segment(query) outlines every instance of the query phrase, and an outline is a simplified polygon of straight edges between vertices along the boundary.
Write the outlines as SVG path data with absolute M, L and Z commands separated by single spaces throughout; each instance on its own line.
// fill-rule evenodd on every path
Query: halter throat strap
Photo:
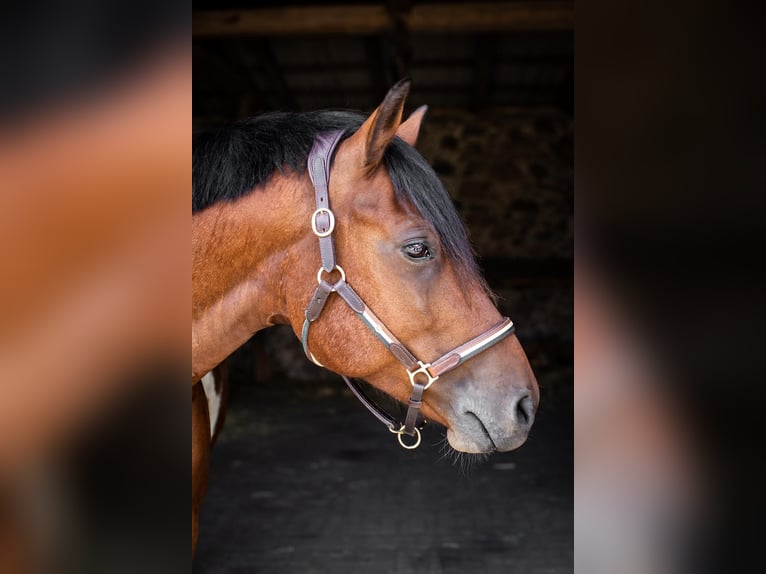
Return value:
M 343 135 L 344 131 L 333 131 L 320 134 L 316 137 L 308 159 L 308 170 L 315 192 L 316 209 L 311 216 L 311 227 L 314 234 L 318 237 L 322 264 L 317 274 L 317 286 L 307 306 L 301 335 L 301 339 L 306 356 L 317 365 L 323 367 L 310 351 L 308 342 L 310 325 L 319 318 L 331 294 L 336 292 L 341 298 L 405 368 L 413 388 L 404 422 L 397 420 L 376 404 L 356 381 L 341 375 L 352 392 L 368 410 L 394 433 L 403 447 L 412 449 L 420 445 L 420 431 L 426 422 L 420 412 L 423 393 L 441 376 L 455 369 L 467 360 L 496 344 L 512 333 L 515 328 L 510 318 L 505 318 L 479 335 L 443 355 L 431 363 L 425 363 L 417 359 L 371 310 L 346 280 L 345 272 L 336 262 L 332 233 L 335 227 L 335 217 L 329 205 L 329 183 L 330 167 L 334 153 Z M 417 440 L 410 445 L 404 442 L 402 435 L 414 436 Z M 332 283 L 327 280 L 332 272 L 337 272 L 341 277 Z

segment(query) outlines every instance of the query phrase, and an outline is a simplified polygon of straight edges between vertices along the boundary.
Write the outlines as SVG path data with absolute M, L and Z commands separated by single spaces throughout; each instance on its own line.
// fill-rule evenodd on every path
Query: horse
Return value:
M 201 380 L 259 330 L 278 324 L 291 325 L 309 360 L 343 376 L 358 398 L 385 424 L 406 449 L 420 445 L 420 429 L 427 419 L 445 427 L 448 444 L 457 451 L 472 453 L 513 450 L 525 443 L 539 403 L 539 387 L 510 319 L 501 317 L 491 291 L 480 274 L 466 229 L 438 176 L 414 147 L 427 107 L 420 107 L 402 122 L 410 80 L 401 80 L 390 89 L 380 105 L 368 117 L 352 112 L 330 111 L 299 113 L 275 112 L 240 121 L 195 139 L 193 154 L 192 285 L 192 556 L 197 540 L 199 510 L 207 485 L 207 466 L 212 436 L 208 402 Z M 398 421 L 368 398 L 356 378 L 408 406 L 405 421 Z

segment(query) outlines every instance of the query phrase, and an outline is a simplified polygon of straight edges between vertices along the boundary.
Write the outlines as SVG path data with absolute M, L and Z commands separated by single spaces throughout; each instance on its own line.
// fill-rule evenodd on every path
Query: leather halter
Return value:
M 344 132 L 334 131 L 317 135 L 308 158 L 309 175 L 315 190 L 316 210 L 311 217 L 312 232 L 318 237 L 322 264 L 317 275 L 318 284 L 307 306 L 301 337 L 304 351 L 309 359 L 319 366 L 323 366 L 309 350 L 308 342 L 310 325 L 319 318 L 330 295 L 337 293 L 405 368 L 413 388 L 408 404 L 408 411 L 403 423 L 387 413 L 368 397 L 356 381 L 341 375 L 353 393 L 391 432 L 396 434 L 401 446 L 408 449 L 418 448 L 421 440 L 420 430 L 426 422 L 419 410 L 422 404 L 422 394 L 441 376 L 455 369 L 465 361 L 489 348 L 511 334 L 515 328 L 513 323 L 508 317 L 482 333 L 430 363 L 420 361 L 390 332 L 346 281 L 345 272 L 336 262 L 333 240 L 335 217 L 329 206 L 329 180 L 330 166 L 333 154 Z M 335 282 L 330 284 L 322 275 L 337 271 L 341 277 Z M 417 438 L 413 444 L 406 444 L 401 437 L 405 434 Z

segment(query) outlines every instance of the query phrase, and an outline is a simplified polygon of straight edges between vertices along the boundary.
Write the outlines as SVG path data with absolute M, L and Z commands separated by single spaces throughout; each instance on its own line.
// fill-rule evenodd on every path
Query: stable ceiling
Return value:
M 393 1 L 378 3 L 338 2 L 326 7 L 306 2 L 214 2 L 205 0 L 195 3 L 193 23 L 194 79 L 194 124 L 198 128 L 274 109 L 302 111 L 332 107 L 370 110 L 377 105 L 389 86 L 402 77 L 410 76 L 414 84 L 407 107 L 422 105 L 479 111 L 501 107 L 555 107 L 572 114 L 573 52 L 573 3 L 547 0 L 516 2 L 427 2 Z

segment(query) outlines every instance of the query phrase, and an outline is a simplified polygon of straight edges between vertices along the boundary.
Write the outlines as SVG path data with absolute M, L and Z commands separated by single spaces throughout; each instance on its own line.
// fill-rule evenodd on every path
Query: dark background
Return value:
M 276 328 L 259 333 L 231 358 L 231 405 L 223 432 L 213 450 L 209 494 L 203 507 L 195 572 L 467 572 L 567 572 L 572 570 L 572 511 L 573 37 L 572 3 L 469 3 L 387 2 L 374 5 L 344 2 L 344 11 L 317 13 L 309 3 L 195 3 L 193 16 L 194 132 L 264 111 L 339 108 L 372 111 L 395 80 L 409 75 L 413 85 L 405 113 L 425 103 L 430 107 L 418 146 L 444 181 L 467 225 L 489 283 L 500 296 L 500 310 L 513 318 L 541 387 L 541 408 L 529 441 L 520 450 L 493 457 L 468 469 L 442 453 L 442 429 L 428 428 L 420 450 L 407 453 L 350 395 L 339 378 L 308 363 L 290 329 Z

